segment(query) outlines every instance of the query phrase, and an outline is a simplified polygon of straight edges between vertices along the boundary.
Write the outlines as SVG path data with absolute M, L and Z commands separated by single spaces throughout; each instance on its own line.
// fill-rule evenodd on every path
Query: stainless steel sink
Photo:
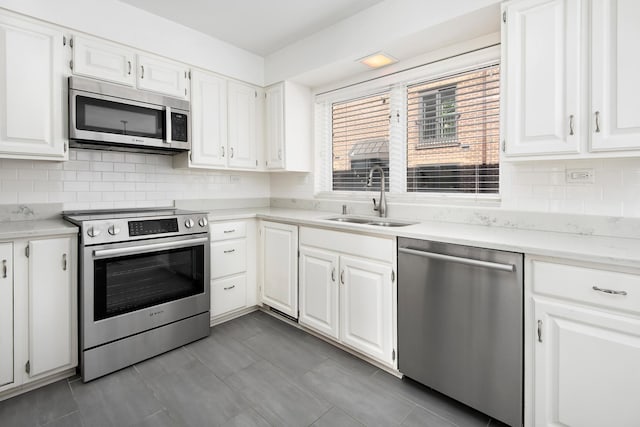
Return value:
M 370 218 L 355 217 L 347 216 L 341 216 L 337 217 L 328 218 L 327 220 L 332 221 L 357 224 L 378 226 L 379 227 L 401 227 L 416 224 L 416 222 L 403 221 L 382 219 Z

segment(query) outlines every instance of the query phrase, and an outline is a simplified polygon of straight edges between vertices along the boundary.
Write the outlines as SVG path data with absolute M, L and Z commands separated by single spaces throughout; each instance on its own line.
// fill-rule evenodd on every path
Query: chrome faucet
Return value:
M 387 217 L 387 205 L 385 195 L 385 174 L 383 168 L 377 165 L 370 169 L 367 187 L 371 187 L 373 180 L 373 174 L 376 170 L 379 171 L 381 177 L 380 192 L 381 190 L 379 203 L 376 204 L 376 200 L 377 199 L 373 198 L 374 210 L 378 212 L 380 217 Z

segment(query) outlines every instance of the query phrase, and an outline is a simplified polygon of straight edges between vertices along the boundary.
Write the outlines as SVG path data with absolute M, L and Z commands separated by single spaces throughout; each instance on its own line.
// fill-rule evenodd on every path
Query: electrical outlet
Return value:
M 590 168 L 585 168 L 581 169 L 566 169 L 566 183 L 587 184 L 591 184 L 595 183 L 595 174 L 594 169 Z

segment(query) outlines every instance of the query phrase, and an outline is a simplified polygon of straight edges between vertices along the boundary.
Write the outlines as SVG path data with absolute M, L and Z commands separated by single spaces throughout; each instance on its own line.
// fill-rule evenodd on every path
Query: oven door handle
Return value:
M 137 246 L 133 246 L 121 248 L 94 250 L 93 255 L 94 259 L 100 258 L 138 254 L 151 252 L 159 250 L 193 246 L 208 242 L 208 238 L 206 237 L 205 237 L 161 243 L 155 243 Z

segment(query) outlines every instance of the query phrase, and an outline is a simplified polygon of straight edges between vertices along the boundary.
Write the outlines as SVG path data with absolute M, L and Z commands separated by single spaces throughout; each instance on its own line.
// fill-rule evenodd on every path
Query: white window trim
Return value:
M 462 73 L 500 62 L 501 56 L 501 46 L 492 46 L 403 71 L 361 83 L 319 94 L 315 96 L 316 118 L 314 122 L 315 140 L 315 169 L 318 173 L 314 181 L 314 198 L 330 199 L 369 200 L 377 195 L 380 191 L 335 191 L 327 189 L 326 177 L 331 175 L 332 140 L 322 135 L 331 133 L 330 120 L 324 122 L 330 129 L 322 129 L 317 120 L 319 114 L 323 114 L 322 104 L 329 104 L 372 95 L 385 91 L 400 91 L 402 103 L 398 108 L 400 115 L 400 122 L 406 121 L 406 87 L 429 80 L 436 80 L 454 73 Z M 500 184 L 498 193 L 488 194 L 471 194 L 406 192 L 406 130 L 406 126 L 392 126 L 390 130 L 390 145 L 389 164 L 394 171 L 389 178 L 390 182 L 387 198 L 389 201 L 443 204 L 468 204 L 475 201 L 485 204 L 500 205 L 502 188 L 502 167 L 499 176 Z M 404 143 L 392 145 L 391 141 L 399 137 Z M 400 129 L 401 135 L 391 135 L 395 130 Z

